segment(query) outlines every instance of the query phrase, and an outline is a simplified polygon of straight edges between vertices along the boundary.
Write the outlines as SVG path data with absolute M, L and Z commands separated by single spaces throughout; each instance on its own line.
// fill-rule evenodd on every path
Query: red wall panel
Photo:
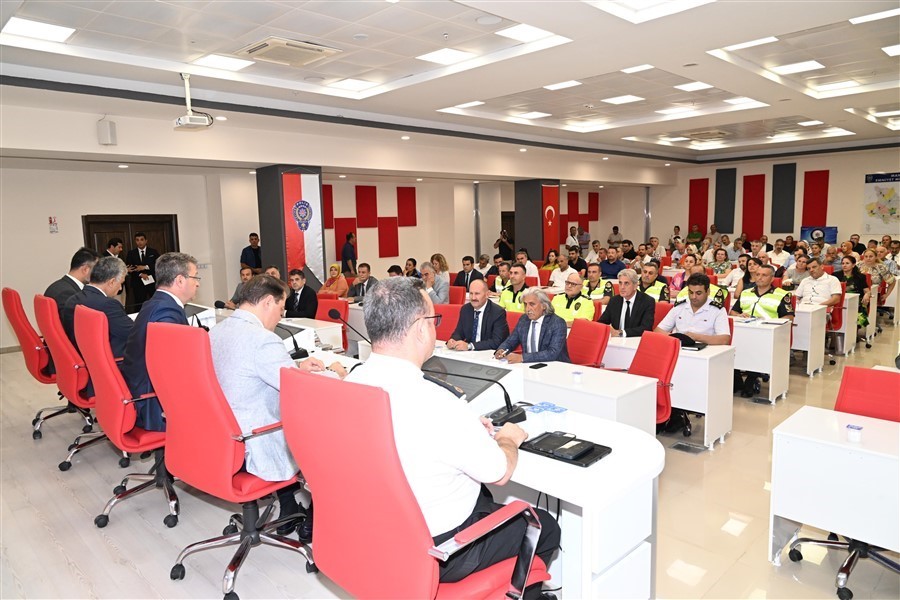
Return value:
M 804 173 L 804 181 L 803 202 L 801 226 L 809 226 L 814 227 L 827 225 L 829 174 L 828 169 L 818 171 L 808 171 Z
M 399 256 L 398 217 L 380 217 L 377 219 L 378 225 L 378 234 L 379 256 L 381 258 Z
M 333 189 L 333 185 L 322 185 L 322 192 L 323 227 L 326 229 L 334 229 L 334 210 Z
M 357 233 L 357 218 L 335 218 L 334 221 L 335 250 L 336 262 L 340 263 L 341 251 L 346 241 L 346 234 L 352 232 Z M 359 246 L 357 234 L 357 257 L 361 256 L 362 252 Z
M 397 187 L 396 191 L 397 195 L 397 204 L 398 226 L 417 226 L 416 187 Z
M 765 206 L 765 174 L 743 176 L 743 185 L 742 230 L 750 240 L 757 239 L 763 234 L 763 230 Z
M 709 200 L 709 178 L 703 179 L 691 179 L 689 187 L 689 200 L 688 221 L 682 229 L 683 235 L 687 235 L 693 225 L 698 225 L 701 232 L 707 232 L 707 227 Z
M 588 221 L 595 221 L 599 220 L 599 192 L 588 192 Z M 587 226 L 583 227 L 587 230 Z
M 375 186 L 356 186 L 356 215 L 358 227 L 362 228 L 377 227 L 377 198 Z

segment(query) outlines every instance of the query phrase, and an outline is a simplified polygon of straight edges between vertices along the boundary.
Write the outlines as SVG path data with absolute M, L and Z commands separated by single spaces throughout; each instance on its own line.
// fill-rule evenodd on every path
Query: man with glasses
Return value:
M 595 310 L 593 302 L 590 298 L 583 294 L 583 283 L 580 276 L 574 272 L 569 274 L 564 284 L 564 294 L 557 294 L 552 301 L 552 305 L 556 314 L 566 321 L 570 325 L 574 319 L 584 319 L 593 320 Z
M 372 344 L 372 353 L 367 361 L 348 376 L 347 381 L 380 387 L 389 393 L 394 440 L 399 460 L 435 544 L 443 543 L 463 529 L 503 506 L 495 503 L 485 483 L 503 486 L 509 481 L 517 464 L 518 448 L 528 435 L 517 425 L 508 423 L 494 433 L 489 421 L 475 416 L 452 392 L 422 375 L 421 367 L 433 353 L 436 336 L 434 306 L 418 281 L 408 278 L 394 278 L 381 282 L 370 294 L 364 306 L 364 319 Z M 439 565 L 440 582 L 455 582 L 498 562 L 518 555 L 526 521 L 518 518 L 476 541 Z M 557 522 L 546 512 L 538 509 L 541 531 L 536 547 L 536 554 L 548 564 L 559 545 L 560 531 Z
M 143 304 L 127 340 L 121 370 L 133 398 L 152 393 L 154 389 L 146 367 L 146 341 L 148 323 L 161 322 L 188 325 L 183 305 L 193 299 L 199 287 L 201 278 L 197 274 L 197 259 L 187 254 L 171 252 L 162 255 L 155 262 L 156 293 Z M 165 417 L 158 399 L 153 397 L 135 402 L 137 417 L 135 425 L 144 429 L 154 431 L 165 431 Z
M 510 336 L 503 342 L 495 353 L 495 358 L 507 358 L 510 364 L 521 363 L 555 361 L 570 362 L 566 345 L 567 330 L 566 323 L 561 317 L 555 314 L 555 310 L 545 292 L 530 287 L 523 295 L 524 312 Z M 521 345 L 523 354 L 511 353 Z

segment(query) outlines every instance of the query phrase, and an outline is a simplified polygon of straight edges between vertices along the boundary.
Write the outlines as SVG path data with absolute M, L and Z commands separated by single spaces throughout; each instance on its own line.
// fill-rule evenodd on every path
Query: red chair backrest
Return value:
M 545 287 L 549 285 L 550 275 L 552 274 L 552 270 L 546 269 L 540 269 L 539 272 L 539 276 L 538 278 L 541 286 L 545 286 Z
M 710 273 L 708 276 L 711 284 L 713 284 L 717 285 L 718 283 L 718 277 L 716 274 Z M 710 270 L 712 269 L 707 269 Z
M 451 304 L 460 305 L 465 303 L 466 288 L 463 286 L 458 286 L 450 285 L 449 288 L 449 298 L 448 303 Z
M 730 318 L 728 319 L 730 336 L 729 340 L 729 344 L 730 346 L 733 342 L 734 324 L 734 319 Z
M 671 255 L 667 253 L 667 255 L 665 256 L 660 258 L 660 266 L 663 267 L 669 267 L 673 264 L 672 263 Z
M 543 265 L 544 265 L 546 261 L 542 260 L 535 260 L 533 261 L 532 261 L 539 270 Z
M 900 422 L 900 404 L 897 393 L 900 388 L 900 374 L 890 371 L 885 371 L 859 367 L 846 366 L 843 372 L 841 382 L 834 409 L 837 411 L 893 421 Z
M 108 333 L 108 319 L 104 313 L 80 305 L 76 307 L 74 323 L 76 339 L 83 358 L 90 372 L 94 390 L 95 412 L 98 423 L 113 444 L 121 450 L 130 445 L 123 440 L 124 434 L 132 430 L 135 424 L 136 412 L 133 403 L 123 403 L 132 396 L 113 356 Z
M 707 276 L 712 277 L 716 275 L 711 267 L 705 267 L 705 272 Z
M 93 400 L 83 394 L 89 380 L 89 373 L 82 358 L 69 339 L 65 332 L 61 323 L 56 301 L 51 298 L 39 294 L 34 297 L 34 309 L 37 322 L 53 357 L 56 371 L 56 382 L 59 390 L 67 400 L 82 408 L 93 408 Z
M 345 325 L 338 319 L 331 318 L 328 313 L 333 309 L 337 309 L 342 319 L 348 320 L 349 314 L 349 302 L 335 298 L 331 299 L 324 299 L 320 294 L 316 314 L 316 320 L 322 320 L 342 324 L 342 337 L 343 347 L 345 350 L 348 348 L 347 329 Z
M 338 295 L 334 293 L 328 292 L 323 292 L 318 294 L 318 299 L 321 300 L 334 300 L 338 299 Z
M 662 423 L 668 420 L 671 414 L 671 380 L 678 358 L 681 346 L 678 339 L 662 333 L 650 332 L 645 332 L 642 336 L 628 371 L 631 374 L 655 378 L 658 380 L 657 393 L 657 423 Z
M 666 302 L 656 302 L 655 307 L 653 327 L 654 331 L 658 327 L 660 323 L 665 317 L 672 308 L 673 304 Z
M 533 277 L 525 277 L 525 282 L 526 286 L 531 287 L 537 287 L 539 284 L 539 278 L 535 277 L 531 276 Z
M 608 325 L 585 319 L 574 319 L 566 343 L 569 356 L 572 363 L 584 366 L 599 367 L 610 337 L 611 329 Z
M 595 309 L 594 316 L 595 320 L 598 320 L 602 313 L 604 306 L 600 300 L 595 299 L 593 301 Z
M 826 329 L 828 330 L 835 331 L 841 329 L 843 325 L 844 311 L 844 305 L 846 289 L 846 282 L 840 282 L 841 290 L 840 300 L 838 304 L 828 308 L 830 319 L 826 324 Z
M 511 335 L 514 330 L 516 326 L 521 318 L 527 318 L 524 313 L 512 311 L 506 311 L 506 317 L 510 333 Z M 515 351 L 517 349 L 513 348 L 511 351 Z
M 866 287 L 871 289 L 872 285 L 872 278 L 870 273 L 865 273 L 866 283 Z
M 45 373 L 49 364 L 50 354 L 44 342 L 29 321 L 25 313 L 19 293 L 11 288 L 2 288 L 2 301 L 5 313 L 21 348 L 26 367 L 29 372 L 37 381 L 47 384 L 56 383 L 56 376 Z
M 772 280 L 771 286 L 774 288 L 781 288 L 782 286 L 782 278 L 778 277 L 774 277 Z
M 353 286 L 355 282 L 356 277 L 352 276 L 345 276 L 346 281 L 348 286 L 348 288 Z
M 437 561 L 427 554 L 433 542 L 417 502 L 410 488 L 396 450 L 388 395 L 383 389 L 303 373 L 295 369 L 281 369 L 281 410 L 286 440 L 309 485 L 315 507 L 315 562 L 324 575 L 336 582 L 354 598 L 435 598 L 438 581 Z M 378 490 L 361 501 L 359 495 L 347 493 L 350 482 L 355 490 Z M 378 540 L 378 552 L 372 552 L 371 540 Z M 330 427 L 340 421 L 340 427 Z
M 834 270 L 834 269 L 833 265 L 823 265 L 823 267 L 822 267 L 825 272 L 829 274 L 833 274 Z
M 436 315 L 441 315 L 441 324 L 436 329 L 436 339 L 443 341 L 449 340 L 457 325 L 462 305 L 456 304 L 435 304 L 434 309 Z
M 146 359 L 149 374 L 158 398 L 166 415 L 166 466 L 169 472 L 189 485 L 213 496 L 233 502 L 247 501 L 235 493 L 233 477 L 242 467 L 244 460 L 244 444 L 231 438 L 242 433 L 218 382 L 212 360 L 208 333 L 200 328 L 168 323 L 150 323 L 147 330 Z
M 493 288 L 497 275 L 491 274 L 486 277 L 486 283 L 492 292 L 494 288 Z

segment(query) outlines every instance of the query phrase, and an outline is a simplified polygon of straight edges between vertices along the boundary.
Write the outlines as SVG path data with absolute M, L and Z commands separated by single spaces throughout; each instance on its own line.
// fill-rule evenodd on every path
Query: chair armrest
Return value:
M 248 434 L 240 433 L 242 434 L 230 436 L 234 440 L 240 442 L 262 435 L 270 433 L 281 429 L 283 428 L 281 421 L 262 426 L 254 429 Z
M 123 404 L 128 404 L 142 400 L 151 398 L 155 398 L 156 396 L 155 392 L 151 392 L 140 395 L 137 398 L 123 399 Z

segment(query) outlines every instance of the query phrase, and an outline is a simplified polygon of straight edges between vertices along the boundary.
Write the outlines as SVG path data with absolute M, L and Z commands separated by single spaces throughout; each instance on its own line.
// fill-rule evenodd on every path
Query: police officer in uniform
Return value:
M 518 312 L 523 313 L 525 309 L 522 297 L 523 293 L 528 287 L 525 281 L 526 273 L 524 264 L 517 262 L 510 267 L 509 273 L 509 285 L 500 293 L 499 300 L 499 305 L 507 311 Z
M 792 305 L 792 294 L 784 289 L 771 287 L 775 269 L 770 265 L 763 265 L 758 267 L 756 284 L 744 289 L 735 302 L 731 311 L 732 315 L 745 317 L 772 318 L 786 318 L 793 321 L 794 313 Z M 746 379 L 742 380 L 740 372 L 735 371 L 735 391 L 740 389 L 742 397 L 749 398 L 759 391 L 759 373 L 747 372 Z
M 565 293 L 556 295 L 551 302 L 557 315 L 561 317 L 570 325 L 574 319 L 584 319 L 593 320 L 595 310 L 593 302 L 590 298 L 583 294 L 582 282 L 581 278 L 578 274 L 573 272 L 568 275 L 565 282 Z
M 730 330 L 727 313 L 721 301 L 712 293 L 709 277 L 701 273 L 695 273 L 689 277 L 685 288 L 688 292 L 686 299 L 677 301 L 655 330 L 664 333 L 680 333 L 686 335 L 696 341 L 712 345 L 727 345 L 730 340 Z
M 590 263 L 587 269 L 587 278 L 583 285 L 582 294 L 593 300 L 600 300 L 604 304 L 608 303 L 608 298 L 604 300 L 604 284 L 601 275 L 600 265 L 596 263 Z
M 638 284 L 638 291 L 648 295 L 658 302 L 668 302 L 670 298 L 670 294 L 669 287 L 666 282 L 662 281 L 658 276 L 660 266 L 657 261 L 652 260 L 642 266 L 640 280 Z

